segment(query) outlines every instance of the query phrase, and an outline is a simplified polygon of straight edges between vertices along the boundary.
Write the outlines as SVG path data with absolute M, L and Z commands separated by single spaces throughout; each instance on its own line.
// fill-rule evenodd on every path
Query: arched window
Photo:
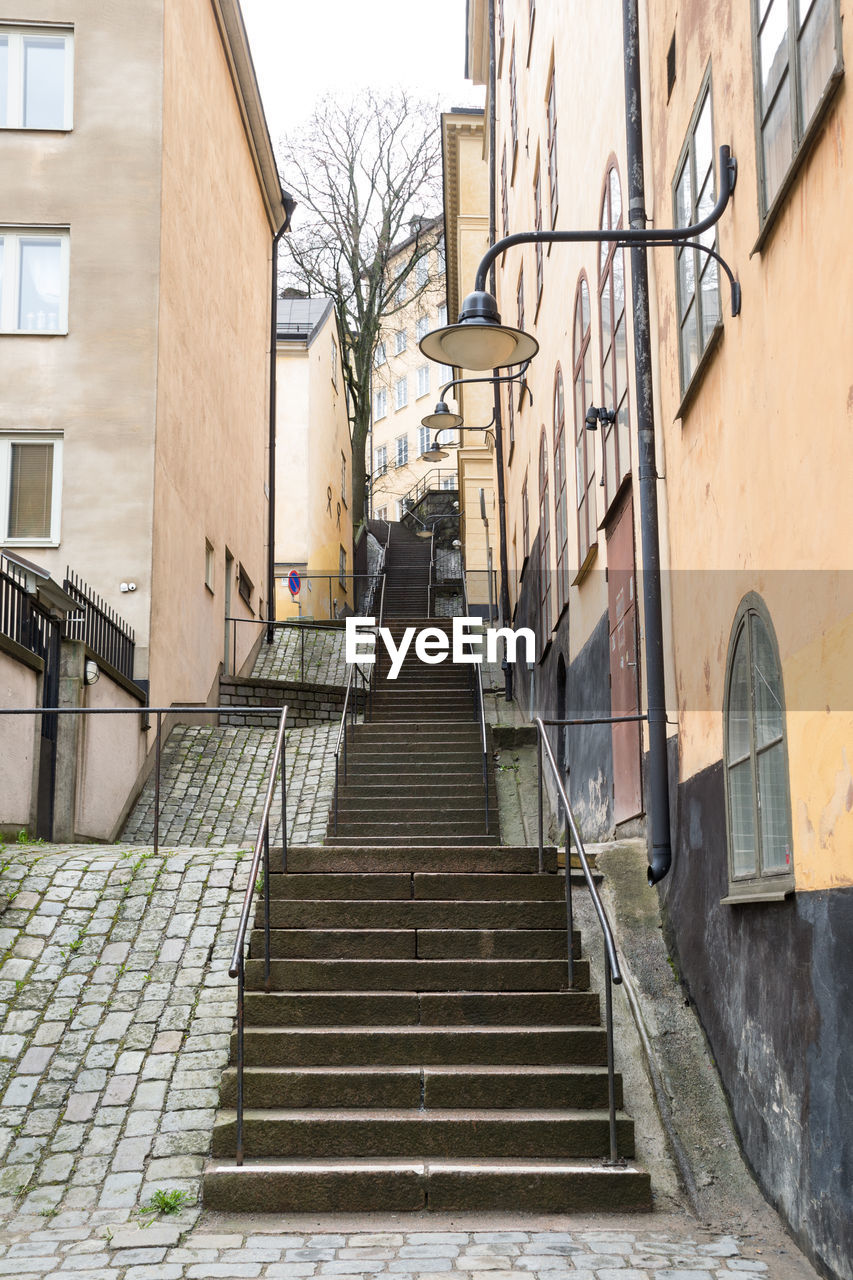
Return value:
M 794 888 L 791 820 L 786 741 L 784 697 L 776 639 L 769 613 L 760 597 L 751 592 L 739 606 L 729 648 L 724 714 L 724 746 L 729 858 L 730 897 L 781 897 Z
M 556 607 L 558 616 L 568 599 L 568 552 L 567 543 L 568 535 L 564 428 L 565 422 L 564 389 L 561 369 L 558 364 L 555 377 L 553 431 L 554 449 L 555 529 L 556 557 Z
M 539 591 L 540 653 L 550 639 L 551 627 L 551 580 L 550 557 L 550 532 L 548 478 L 548 452 L 545 429 L 541 432 L 539 466 Z
M 603 481 L 605 492 L 605 511 L 609 508 L 623 479 L 631 470 L 624 251 L 612 242 L 601 242 L 599 249 L 599 297 L 601 349 L 601 404 L 608 409 L 616 411 L 616 424 L 603 424 Z M 615 230 L 623 227 L 622 197 L 618 172 L 615 163 L 608 169 L 603 197 L 600 225 L 602 230 Z
M 582 274 L 577 288 L 574 317 L 573 362 L 577 519 L 578 525 L 578 571 L 583 568 L 596 542 L 596 521 L 594 483 L 594 448 L 590 433 L 585 427 L 586 409 L 593 401 L 593 387 L 590 342 L 590 301 L 586 278 Z

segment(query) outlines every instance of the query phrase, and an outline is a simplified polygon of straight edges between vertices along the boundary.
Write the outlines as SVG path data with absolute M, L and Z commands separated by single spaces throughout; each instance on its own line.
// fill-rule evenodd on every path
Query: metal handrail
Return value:
M 444 467 L 433 467 L 422 476 L 400 500 L 402 509 L 404 514 L 414 514 L 406 511 L 406 503 L 416 503 L 429 491 L 441 491 L 448 492 L 451 490 L 443 490 L 440 482 L 442 474 L 457 476 L 457 485 L 453 487 L 458 489 L 458 468 Z M 434 484 L 428 483 L 433 475 L 438 478 L 438 483 Z
M 614 1055 L 612 1004 L 612 983 L 620 985 L 623 981 L 612 930 L 589 867 L 583 842 L 541 718 L 537 716 L 534 721 L 537 729 L 539 872 L 544 872 L 543 815 L 543 752 L 549 763 L 565 818 L 565 874 L 568 946 L 568 976 L 570 988 L 574 986 L 573 915 L 569 833 L 571 833 L 594 909 L 602 931 L 605 955 L 605 989 L 609 1119 L 610 1163 L 618 1163 L 616 1126 Z
M 428 619 L 431 615 L 433 578 L 435 562 L 435 524 L 433 524 L 430 540 L 430 557 L 428 581 L 427 600 L 426 616 Z
M 249 871 L 249 880 L 244 897 L 228 976 L 238 979 L 237 1020 L 237 1139 L 236 1162 L 238 1166 L 243 1164 L 243 1110 L 245 942 L 261 858 L 264 866 L 264 989 L 269 992 L 271 971 L 270 950 L 270 855 L 269 822 L 277 770 L 281 765 L 281 787 L 282 873 L 286 872 L 287 852 L 286 774 L 285 763 L 285 733 L 288 708 L 283 707 L 273 755 L 261 823 Z
M 490 832 L 489 815 L 488 759 L 488 748 L 481 663 L 472 664 L 476 674 L 474 690 L 475 718 L 479 718 L 481 731 L 486 834 Z M 466 571 L 464 566 L 461 571 L 462 575 L 463 597 L 465 616 L 470 618 Z

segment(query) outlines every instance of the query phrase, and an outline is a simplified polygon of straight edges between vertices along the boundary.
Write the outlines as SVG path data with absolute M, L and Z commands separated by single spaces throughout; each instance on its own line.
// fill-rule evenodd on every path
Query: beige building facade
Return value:
M 352 512 L 350 508 L 352 451 L 349 421 L 333 301 L 328 298 L 287 298 L 278 303 L 277 376 L 276 507 L 276 618 L 334 619 L 353 609 L 364 582 L 354 577 Z M 287 585 L 294 570 L 298 576 L 298 592 L 292 593 Z

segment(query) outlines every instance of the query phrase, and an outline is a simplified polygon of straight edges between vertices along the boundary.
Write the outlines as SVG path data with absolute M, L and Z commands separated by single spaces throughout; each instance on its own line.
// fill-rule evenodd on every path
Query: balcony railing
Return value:
M 79 606 L 79 610 L 66 618 L 64 632 L 65 638 L 82 641 L 99 657 L 129 679 L 133 680 L 135 641 L 133 629 L 75 574 L 68 568 L 63 585 L 64 589 Z

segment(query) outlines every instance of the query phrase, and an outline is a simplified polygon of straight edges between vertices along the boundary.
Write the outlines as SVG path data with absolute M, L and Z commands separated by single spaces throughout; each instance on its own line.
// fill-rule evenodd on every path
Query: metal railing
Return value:
M 563 811 L 565 838 L 565 873 L 568 955 L 568 980 L 570 989 L 574 986 L 573 917 L 570 833 L 603 936 L 605 960 L 605 1015 L 607 1058 L 610 1164 L 619 1163 L 617 1143 L 615 1095 L 614 1047 L 612 1003 L 612 985 L 623 983 L 612 930 L 591 873 L 584 846 L 542 719 L 536 716 L 534 723 L 537 729 L 538 799 L 538 834 L 539 872 L 544 873 L 543 800 L 543 787 L 544 781 L 543 760 L 547 759 L 557 790 L 559 803 Z M 560 725 L 563 721 L 548 721 L 552 725 Z
M 300 637 L 299 683 L 305 683 L 305 663 L 306 637 L 314 634 L 325 633 L 340 637 L 343 643 L 344 629 L 338 624 L 331 622 L 317 622 L 295 618 L 273 621 L 268 620 L 239 618 L 229 616 L 225 620 L 233 625 L 233 642 L 230 649 L 235 660 L 229 660 L 230 670 L 227 674 L 236 678 L 237 674 L 234 668 L 236 664 L 236 640 L 238 624 L 255 626 L 269 630 L 286 632 L 291 631 L 298 633 Z M 309 652 L 309 664 L 312 657 Z M 280 679 L 286 679 L 283 675 Z
M 134 631 L 115 611 L 68 567 L 62 587 L 79 607 L 79 612 L 67 616 L 64 626 L 64 637 L 73 640 L 81 640 L 99 657 L 129 679 L 133 679 L 135 644 Z
M 458 488 L 458 468 L 437 467 L 431 469 L 424 474 L 400 500 L 403 514 L 411 513 L 414 506 L 430 491 L 450 491 Z M 442 480 L 454 478 L 455 482 L 452 486 L 443 487 Z
M 251 914 L 259 869 L 263 859 L 264 931 L 264 990 L 269 992 L 271 973 L 270 940 L 270 815 L 279 765 L 281 772 L 281 786 L 282 874 L 287 870 L 286 786 L 285 736 L 288 707 L 283 707 L 272 760 L 259 832 L 256 840 L 229 970 L 229 976 L 237 979 L 237 1048 L 236 1163 L 239 1167 L 243 1162 L 244 1060 L 245 941 Z
M 479 719 L 481 733 L 486 835 L 490 833 L 489 808 L 488 756 L 488 749 L 485 710 L 481 663 L 472 663 L 472 688 L 474 699 L 474 711 L 475 719 Z M 470 617 L 467 589 L 466 571 L 462 568 L 462 577 L 464 612 L 464 617 Z

